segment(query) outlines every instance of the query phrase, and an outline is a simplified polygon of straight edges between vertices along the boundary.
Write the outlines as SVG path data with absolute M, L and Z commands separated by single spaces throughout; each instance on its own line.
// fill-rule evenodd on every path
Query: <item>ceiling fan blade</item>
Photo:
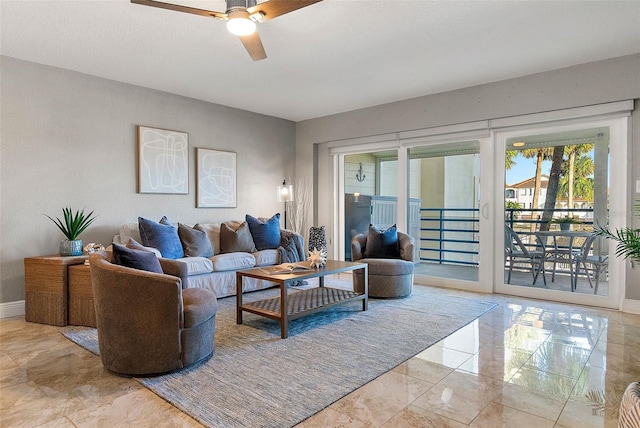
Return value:
M 246 49 L 253 60 L 254 61 L 258 61 L 266 58 L 267 56 L 258 33 L 257 31 L 252 34 L 247 36 L 240 36 L 240 39 Z
M 263 22 L 316 3 L 317 3 L 323 0 L 269 0 L 246 9 L 250 15 L 261 12 L 264 16 L 259 19 L 259 22 Z
M 212 17 L 222 19 L 226 19 L 227 15 L 226 13 L 194 8 L 186 6 L 162 2 L 163 1 L 149 0 L 131 0 L 131 3 L 154 7 L 176 11 L 194 14 L 208 17 Z

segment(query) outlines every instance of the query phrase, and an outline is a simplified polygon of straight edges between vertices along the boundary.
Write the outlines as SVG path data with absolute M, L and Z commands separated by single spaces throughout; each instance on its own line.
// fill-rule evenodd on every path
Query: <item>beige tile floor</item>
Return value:
M 640 315 L 503 296 L 451 291 L 456 294 L 498 302 L 499 307 L 301 423 L 298 428 L 327 427 L 615 427 L 621 396 L 627 384 L 640 379 Z M 98 357 L 65 339 L 56 327 L 25 322 L 23 318 L 0 319 L 0 427 L 193 427 L 199 424 L 133 380 L 112 375 L 104 370 Z

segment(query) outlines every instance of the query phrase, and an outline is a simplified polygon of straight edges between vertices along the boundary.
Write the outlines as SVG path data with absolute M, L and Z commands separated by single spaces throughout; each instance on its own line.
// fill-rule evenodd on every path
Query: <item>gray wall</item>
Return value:
M 383 105 L 300 122 L 296 125 L 296 169 L 298 177 L 305 174 L 311 177 L 318 172 L 314 170 L 314 160 L 317 155 L 317 144 L 330 141 L 491 119 L 577 107 L 623 100 L 636 99 L 636 109 L 633 114 L 629 154 L 629 207 L 633 206 L 633 200 L 640 197 L 635 191 L 635 181 L 640 179 L 640 78 L 640 55 L 636 54 L 497 82 Z M 627 270 L 626 299 L 640 299 L 640 267 Z M 316 182 L 316 194 L 320 196 L 315 205 L 313 224 L 327 220 L 319 215 L 319 207 L 331 206 L 330 193 L 324 190 L 328 183 Z M 640 222 L 629 211 L 629 219 L 639 228 Z
M 0 57 L 1 114 L 0 187 L 0 303 L 24 300 L 24 257 L 57 253 L 62 235 L 50 220 L 41 214 L 60 216 L 63 205 L 94 210 L 99 216 L 94 224 L 80 236 L 84 243 L 97 242 L 107 245 L 123 223 L 136 221 L 139 215 L 157 220 L 164 214 L 174 221 L 189 223 L 244 219 L 246 212 L 255 216 L 270 216 L 284 208 L 276 199 L 276 186 L 294 173 L 295 126 L 292 122 L 156 91 L 6 57 Z M 188 132 L 189 136 L 189 195 L 153 195 L 136 193 L 136 124 Z M 195 150 L 196 146 L 237 152 L 237 209 L 195 209 Z

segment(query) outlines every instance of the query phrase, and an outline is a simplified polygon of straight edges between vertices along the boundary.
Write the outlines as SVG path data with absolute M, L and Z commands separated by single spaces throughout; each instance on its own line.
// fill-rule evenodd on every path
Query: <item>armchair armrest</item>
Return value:
M 364 252 L 366 244 L 367 238 L 367 234 L 358 234 L 352 238 L 351 245 L 352 252 L 351 257 L 352 261 L 356 261 L 364 258 Z
M 187 265 L 174 259 L 160 258 L 158 259 L 163 270 L 164 274 L 175 276 L 181 279 L 182 285 L 182 289 L 188 288 L 187 277 L 188 279 Z
M 414 239 L 412 236 L 399 232 L 398 233 L 398 241 L 400 249 L 400 253 L 401 259 L 408 261 L 413 262 L 414 254 Z

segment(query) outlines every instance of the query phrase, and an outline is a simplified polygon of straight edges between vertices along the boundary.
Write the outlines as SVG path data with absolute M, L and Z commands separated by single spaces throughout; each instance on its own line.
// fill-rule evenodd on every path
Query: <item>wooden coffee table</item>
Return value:
M 364 312 L 368 307 L 368 265 L 363 263 L 328 260 L 324 267 L 290 274 L 271 274 L 260 268 L 237 271 L 236 277 L 237 324 L 243 324 L 243 311 L 249 312 L 280 321 L 282 338 L 288 338 L 288 322 L 331 306 L 357 300 L 362 300 Z M 267 280 L 279 284 L 281 296 L 243 303 L 243 281 L 245 277 Z M 364 293 L 358 293 L 353 291 L 328 287 L 324 285 L 324 276 L 360 269 L 364 270 Z M 308 289 L 298 290 L 288 293 L 287 288 L 290 283 L 319 277 L 319 287 Z M 305 266 L 309 266 L 309 262 L 299 262 Z

